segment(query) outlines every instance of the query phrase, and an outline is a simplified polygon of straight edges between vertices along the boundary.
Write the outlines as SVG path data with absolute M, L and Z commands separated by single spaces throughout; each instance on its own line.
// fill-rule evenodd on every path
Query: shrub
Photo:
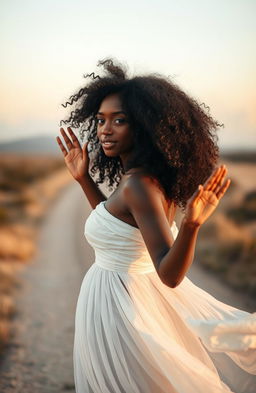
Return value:
M 239 224 L 244 222 L 256 220 L 256 191 L 254 190 L 246 194 L 242 202 L 241 206 L 238 207 L 234 207 L 227 210 L 227 216 L 237 223 Z

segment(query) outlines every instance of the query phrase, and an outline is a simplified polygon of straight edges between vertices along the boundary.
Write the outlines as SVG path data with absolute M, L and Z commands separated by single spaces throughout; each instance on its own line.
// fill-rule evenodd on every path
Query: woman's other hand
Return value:
M 220 167 L 216 168 L 203 185 L 199 185 L 198 189 L 195 192 L 188 201 L 186 207 L 185 211 L 184 222 L 195 226 L 199 226 L 203 224 L 213 212 L 216 208 L 220 200 L 223 196 L 230 184 L 231 180 L 229 179 L 224 180 L 225 176 L 227 172 L 225 165 L 221 165 Z
M 65 162 L 67 167 L 74 179 L 78 181 L 82 179 L 84 176 L 88 175 L 89 162 L 89 158 L 88 154 L 87 149 L 88 142 L 85 143 L 82 149 L 78 140 L 78 139 L 70 127 L 67 128 L 71 138 L 71 141 L 62 127 L 60 131 L 63 137 L 67 147 L 67 149 L 63 144 L 60 137 L 58 135 L 56 139 L 64 156 Z

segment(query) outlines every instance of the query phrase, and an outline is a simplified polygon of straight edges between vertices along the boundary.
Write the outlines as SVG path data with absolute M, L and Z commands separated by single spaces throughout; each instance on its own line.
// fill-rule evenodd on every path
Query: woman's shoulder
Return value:
M 165 192 L 158 179 L 147 171 L 143 170 L 138 171 L 130 172 L 126 174 L 122 180 L 122 196 L 124 201 L 129 204 L 134 203 L 143 205 L 149 203 L 161 203 L 165 211 L 168 216 L 174 216 L 177 208 L 175 204 L 168 198 Z
M 131 200 L 138 203 L 147 203 L 147 200 L 160 199 L 164 204 L 166 201 L 166 197 L 159 181 L 153 175 L 148 172 L 144 170 L 140 170 L 135 172 L 127 173 L 122 180 L 122 193 L 124 198 Z
M 165 214 L 169 223 L 172 223 L 176 213 L 177 207 L 174 203 L 167 198 L 161 186 L 156 178 L 146 172 L 138 172 L 132 174 L 124 179 L 122 187 L 122 197 L 123 203 L 129 213 L 133 211 L 137 211 L 144 212 L 144 214 L 150 215 L 153 210 L 158 211 L 164 211 Z

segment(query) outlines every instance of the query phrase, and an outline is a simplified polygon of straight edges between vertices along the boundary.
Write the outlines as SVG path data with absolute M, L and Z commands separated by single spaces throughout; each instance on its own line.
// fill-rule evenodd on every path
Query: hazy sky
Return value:
M 156 72 L 172 76 L 175 82 L 191 95 L 210 106 L 212 115 L 226 126 L 219 131 L 220 144 L 221 148 L 256 146 L 256 44 L 256 0 L 131 0 L 126 2 L 111 0 L 106 1 L 58 0 L 2 0 L 0 13 L 1 75 L 1 105 L 0 113 L 1 141 L 38 134 L 58 135 L 58 121 L 69 113 L 60 106 L 66 99 L 85 83 L 83 74 L 96 70 L 97 61 L 111 55 L 128 65 L 131 73 Z

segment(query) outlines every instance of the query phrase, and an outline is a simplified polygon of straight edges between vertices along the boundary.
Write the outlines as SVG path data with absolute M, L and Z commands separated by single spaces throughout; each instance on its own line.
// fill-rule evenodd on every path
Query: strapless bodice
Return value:
M 139 229 L 131 225 L 112 215 L 105 207 L 105 201 L 101 201 L 90 214 L 86 220 L 84 234 L 88 242 L 93 248 L 95 252 L 95 263 L 105 269 L 115 271 L 119 271 L 133 273 L 147 273 L 155 271 L 155 268 L 140 231 Z M 170 229 L 175 240 L 178 233 L 178 229 L 174 221 Z

